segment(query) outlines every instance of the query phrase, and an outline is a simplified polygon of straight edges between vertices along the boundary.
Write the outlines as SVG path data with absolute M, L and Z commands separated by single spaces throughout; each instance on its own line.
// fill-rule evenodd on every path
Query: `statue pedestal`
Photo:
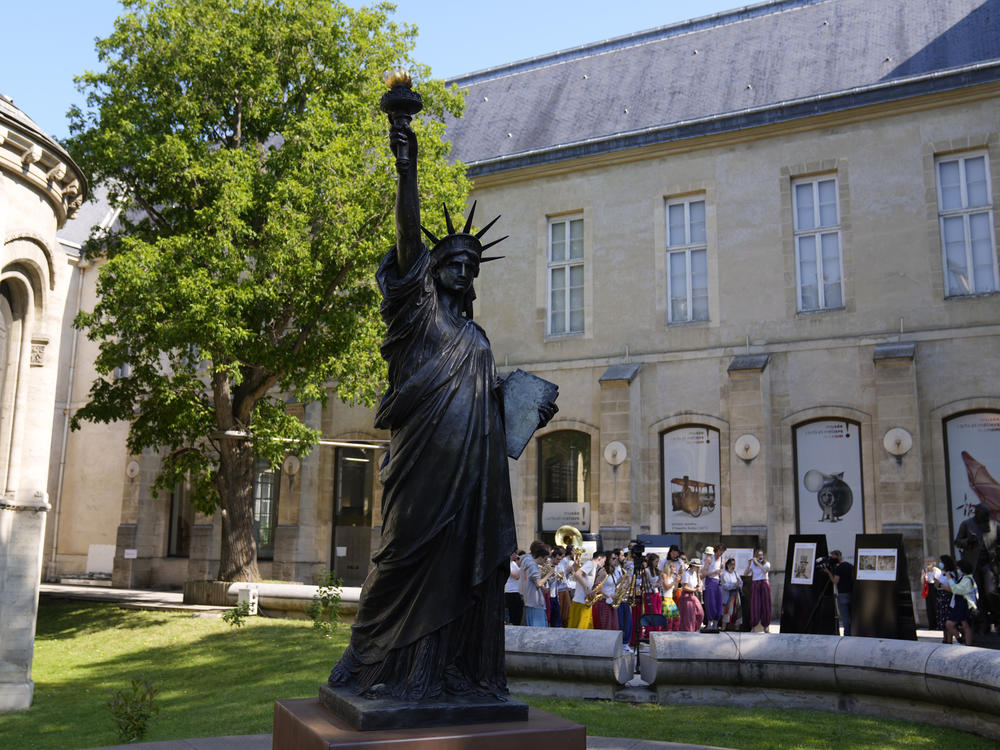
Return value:
M 586 728 L 565 719 L 531 708 L 527 720 L 400 729 L 357 730 L 315 699 L 284 699 L 275 702 L 272 750 L 332 750 L 336 748 L 369 749 L 398 747 L 407 750 L 466 750 L 471 747 L 481 750 L 553 750 L 586 750 Z

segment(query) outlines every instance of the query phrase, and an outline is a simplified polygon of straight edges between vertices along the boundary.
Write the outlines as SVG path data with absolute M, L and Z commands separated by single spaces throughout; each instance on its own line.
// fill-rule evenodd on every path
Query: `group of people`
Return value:
M 598 550 L 588 557 L 580 551 L 533 541 L 527 553 L 519 550 L 510 555 L 510 575 L 505 586 L 505 605 L 509 624 L 542 627 L 619 630 L 623 633 L 623 649 L 632 650 L 648 630 L 717 632 L 743 629 L 743 577 L 750 577 L 750 628 L 756 632 L 767 632 L 771 619 L 770 565 L 763 549 L 756 549 L 743 571 L 737 569 L 735 557 L 726 554 L 726 545 L 705 546 L 700 557 L 687 558 L 676 545 L 672 545 L 663 559 L 634 545 L 624 549 Z M 644 619 L 642 615 L 657 615 L 662 617 Z
M 973 515 L 961 523 L 954 542 L 961 555 L 957 562 L 951 555 L 942 554 L 939 559 L 927 558 L 921 575 L 922 595 L 925 601 L 929 627 L 942 630 L 944 643 L 962 642 L 966 645 L 973 645 L 975 633 L 986 634 L 995 626 L 1000 632 L 1000 591 L 997 584 L 1000 579 L 1000 536 L 997 523 L 985 505 L 979 504 L 973 510 Z

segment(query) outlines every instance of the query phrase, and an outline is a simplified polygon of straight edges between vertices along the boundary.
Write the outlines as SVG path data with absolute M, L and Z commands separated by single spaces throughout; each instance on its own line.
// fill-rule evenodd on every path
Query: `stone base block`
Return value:
M 357 730 L 322 705 L 318 699 L 286 699 L 276 701 L 275 707 L 272 750 L 393 750 L 467 750 L 471 747 L 481 750 L 553 750 L 586 750 L 586 727 L 532 708 L 527 720 L 404 729 Z
M 13 712 L 26 710 L 31 707 L 32 703 L 33 689 L 33 682 L 29 680 L 21 683 L 9 682 L 0 683 L 0 714 L 8 712 Z
M 323 684 L 319 689 L 319 701 L 328 709 L 352 727 L 362 731 L 503 722 L 528 720 L 528 705 L 513 698 L 503 701 L 492 698 L 451 696 L 430 702 L 401 701 L 391 698 L 366 698 L 355 695 L 350 689 Z

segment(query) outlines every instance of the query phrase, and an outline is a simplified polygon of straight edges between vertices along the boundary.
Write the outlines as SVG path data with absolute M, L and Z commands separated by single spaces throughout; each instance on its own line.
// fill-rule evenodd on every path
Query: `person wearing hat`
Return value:
M 700 629 L 704 618 L 704 610 L 698 596 L 701 586 L 700 570 L 702 566 L 701 560 L 694 558 L 689 562 L 687 571 L 682 575 L 680 587 L 680 596 L 677 604 L 680 614 L 680 631 L 695 632 Z
M 712 546 L 706 546 L 704 550 L 703 564 L 700 572 L 704 590 L 704 608 L 707 621 L 706 630 L 717 630 L 719 621 L 722 615 L 723 603 L 723 596 L 720 581 L 722 567 L 721 562 L 721 556 L 726 551 L 726 546 L 719 544 L 718 555 Z

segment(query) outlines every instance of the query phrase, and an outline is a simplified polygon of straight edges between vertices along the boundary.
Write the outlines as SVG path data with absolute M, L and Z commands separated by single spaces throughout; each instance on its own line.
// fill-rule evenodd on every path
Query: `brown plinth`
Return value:
M 275 702 L 272 750 L 376 750 L 380 748 L 410 750 L 515 750 L 586 750 L 586 727 L 531 707 L 527 721 L 514 721 L 405 729 L 358 731 L 323 706 L 318 699 L 283 699 Z

